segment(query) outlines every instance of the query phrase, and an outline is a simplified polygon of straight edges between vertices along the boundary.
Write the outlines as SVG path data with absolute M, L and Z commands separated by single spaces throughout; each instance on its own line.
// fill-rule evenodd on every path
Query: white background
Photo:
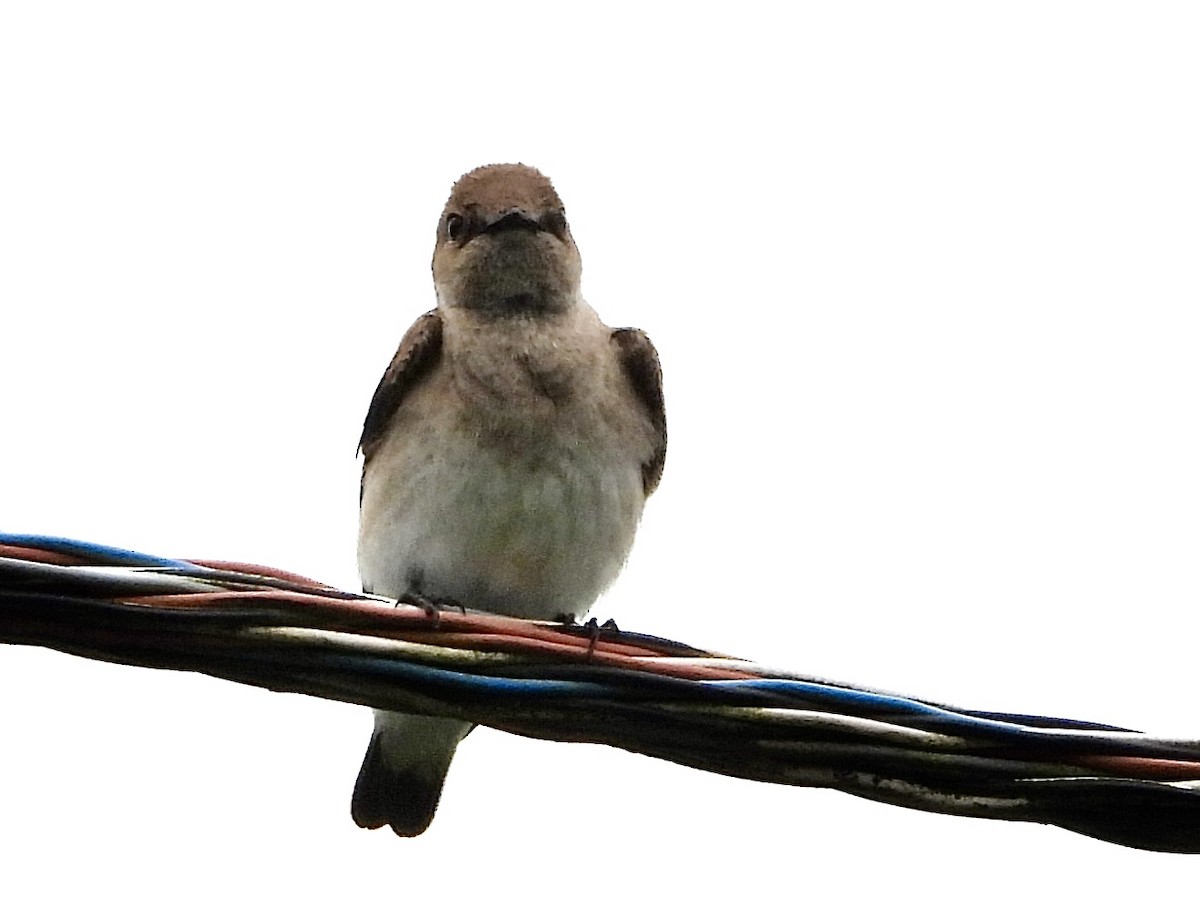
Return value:
M 585 293 L 607 322 L 649 330 L 665 365 L 671 443 L 667 469 L 625 573 L 595 611 L 625 626 L 785 666 L 977 707 L 1087 718 L 1194 738 L 1200 542 L 1200 129 L 1200 31 L 1186 4 L 852 4 L 600 7 L 587 14 L 568 4 L 210 4 L 5 4 L 0 24 L 0 528 L 78 537 L 166 555 L 251 559 L 354 588 L 358 431 L 370 395 L 404 328 L 434 302 L 428 268 L 437 217 L 454 178 L 482 162 L 527 161 L 556 180 L 585 260 Z M 370 728 L 366 710 L 176 673 L 122 668 L 27 647 L 0 647 L 0 847 L 11 896 L 460 896 L 487 891 L 526 896 L 848 896 L 917 890 L 926 896 L 1143 896 L 1196 885 L 1196 861 L 1114 847 L 1049 827 L 934 816 L 820 791 L 737 782 L 616 751 L 477 733 L 462 746 L 432 830 L 416 841 L 353 827 L 348 799 Z

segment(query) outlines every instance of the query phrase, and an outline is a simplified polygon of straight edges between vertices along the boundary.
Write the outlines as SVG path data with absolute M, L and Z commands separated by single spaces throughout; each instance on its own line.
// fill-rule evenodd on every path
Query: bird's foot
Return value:
M 554 621 L 564 627 L 564 629 L 589 639 L 586 655 L 587 660 L 591 660 L 600 637 L 603 632 L 619 632 L 620 630 L 614 619 L 608 619 L 603 624 L 599 624 L 597 618 L 593 617 L 581 624 L 572 613 L 560 613 L 554 617 Z
M 598 624 L 597 617 L 592 617 L 581 626 L 583 632 L 590 640 L 585 658 L 589 661 L 594 657 L 594 652 L 601 634 L 606 631 L 611 632 L 620 632 L 614 619 L 610 618 L 602 624 Z
M 564 612 L 554 616 L 552 621 L 564 626 L 588 631 L 596 629 L 608 631 L 621 631 L 614 619 L 610 618 L 602 624 L 598 624 L 597 618 L 593 617 L 585 623 L 580 623 L 574 614 Z
M 415 606 L 423 610 L 428 618 L 432 619 L 433 627 L 437 628 L 440 623 L 441 614 L 444 609 L 455 607 L 465 615 L 466 611 L 465 606 L 458 602 L 441 599 L 434 599 L 408 590 L 396 601 L 397 605 L 404 604 Z

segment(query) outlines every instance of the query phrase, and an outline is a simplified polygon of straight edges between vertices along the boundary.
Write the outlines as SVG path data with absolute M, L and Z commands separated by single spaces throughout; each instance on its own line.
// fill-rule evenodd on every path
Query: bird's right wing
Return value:
M 429 371 L 441 356 L 443 328 L 440 314 L 435 310 L 418 318 L 403 337 L 397 350 L 375 391 L 365 420 L 359 445 L 368 463 L 386 432 L 389 423 L 408 393 Z

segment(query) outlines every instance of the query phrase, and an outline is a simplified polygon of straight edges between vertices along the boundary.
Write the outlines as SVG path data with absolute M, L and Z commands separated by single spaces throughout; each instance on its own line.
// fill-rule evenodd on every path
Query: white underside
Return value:
M 618 573 L 630 547 L 643 504 L 640 471 L 634 464 L 608 465 L 606 448 L 553 446 L 555 439 L 549 434 L 536 462 L 501 453 L 459 434 L 453 437 L 425 428 L 400 455 L 406 459 L 390 477 L 369 480 L 364 491 L 358 562 L 365 587 L 391 597 L 413 589 L 430 598 L 527 618 L 549 618 L 564 612 L 581 616 Z

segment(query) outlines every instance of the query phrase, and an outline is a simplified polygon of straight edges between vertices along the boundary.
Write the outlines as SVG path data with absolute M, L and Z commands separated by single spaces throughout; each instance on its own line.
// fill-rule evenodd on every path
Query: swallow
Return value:
M 534 620 L 581 617 L 618 575 L 630 551 L 646 500 L 659 484 L 665 460 L 667 433 L 660 362 L 652 342 L 640 329 L 607 327 L 581 294 L 581 261 L 561 201 L 550 181 L 534 168 L 516 163 L 476 168 L 456 181 L 438 223 L 432 270 L 438 306 L 409 327 L 375 391 L 363 426 L 358 563 L 364 589 L 372 594 L 473 608 Z M 361 828 L 389 826 L 400 836 L 417 836 L 431 824 L 456 747 L 473 726 L 464 721 L 375 710 L 374 731 L 354 789 L 351 815 Z

